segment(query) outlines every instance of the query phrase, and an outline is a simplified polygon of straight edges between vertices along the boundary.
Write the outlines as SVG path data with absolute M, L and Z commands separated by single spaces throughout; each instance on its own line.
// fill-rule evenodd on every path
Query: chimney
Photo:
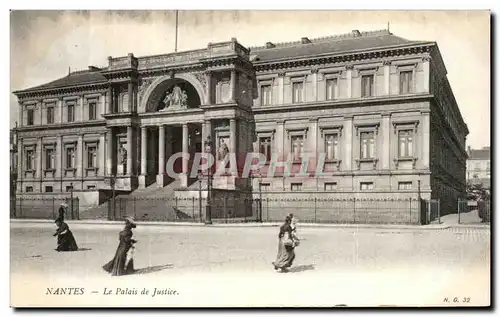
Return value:
M 271 42 L 266 42 L 266 48 L 275 48 L 276 47 L 275 44 L 274 44 Z
M 301 39 L 301 43 L 304 44 L 309 44 L 312 42 L 306 37 L 302 37 Z
M 359 30 L 352 30 L 352 33 L 354 37 L 358 37 L 362 35 L 361 34 Z

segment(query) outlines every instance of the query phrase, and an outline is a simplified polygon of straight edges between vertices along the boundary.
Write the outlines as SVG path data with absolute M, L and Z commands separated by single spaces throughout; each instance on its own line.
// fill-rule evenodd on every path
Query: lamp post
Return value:
M 73 200 L 74 202 L 73 195 L 73 182 L 71 182 L 70 185 L 70 193 L 71 209 L 71 219 L 73 219 L 73 213 L 74 215 L 73 209 L 74 205 Z
M 212 168 L 211 163 L 208 168 L 207 189 L 206 215 L 205 224 L 212 224 L 211 213 L 211 207 L 212 201 L 211 197 L 212 193 Z M 210 136 L 207 136 L 207 138 L 204 142 L 205 153 L 207 153 L 211 154 L 212 152 L 212 142 Z

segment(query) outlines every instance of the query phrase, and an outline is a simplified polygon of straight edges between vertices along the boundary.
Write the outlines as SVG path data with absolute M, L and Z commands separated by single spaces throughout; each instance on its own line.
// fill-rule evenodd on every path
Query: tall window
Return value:
M 45 169 L 50 170 L 54 169 L 55 167 L 55 155 L 54 149 L 48 148 L 46 149 L 45 150 Z
M 260 191 L 261 191 L 265 192 L 270 191 L 271 185 L 270 187 L 270 183 L 260 183 L 259 185 Z
M 404 181 L 402 182 L 398 182 L 398 189 L 401 190 L 411 190 L 412 188 L 413 183 L 410 181 Z
M 399 152 L 399 157 L 413 157 L 413 131 L 411 130 L 402 130 L 398 132 Z
M 302 191 L 302 183 L 292 183 L 291 186 L 291 191 Z
M 45 186 L 45 192 L 49 193 L 53 192 L 53 186 Z
M 96 118 L 96 110 L 97 106 L 95 101 L 90 101 L 88 105 L 89 106 L 88 111 L 89 111 L 88 116 L 89 120 L 95 120 Z
M 262 137 L 260 138 L 259 139 L 259 149 L 260 153 L 264 155 L 266 158 L 266 162 L 269 162 L 271 159 L 271 153 L 272 155 L 271 148 L 271 137 Z
M 373 190 L 374 188 L 374 186 L 373 182 L 361 182 L 360 185 L 360 190 Z
M 47 124 L 53 124 L 54 122 L 54 107 L 47 107 L 46 111 L 47 119 Z
M 26 154 L 25 159 L 26 170 L 33 170 L 34 168 L 34 150 L 30 149 L 28 150 L 26 150 Z
M 373 94 L 374 90 L 374 76 L 372 75 L 363 75 L 361 78 L 361 93 L 362 97 L 369 97 L 375 95 Z
M 25 191 L 26 192 L 33 192 L 33 187 L 31 186 L 26 186 Z
M 324 185 L 324 190 L 327 191 L 333 191 L 337 190 L 337 183 L 335 182 L 326 182 Z
M 87 167 L 89 168 L 93 168 L 97 167 L 97 150 L 96 146 L 88 146 L 87 149 Z
M 75 168 L 75 157 L 74 148 L 70 147 L 66 149 L 66 168 L 69 169 Z
M 328 134 L 330 135 L 325 135 L 325 143 L 326 159 L 329 160 L 337 160 L 339 157 L 339 135 L 337 134 Z
M 74 108 L 75 108 L 74 104 L 68 104 L 67 107 L 67 122 L 73 122 L 75 121 L 75 117 Z
M 411 93 L 412 92 L 413 78 L 413 72 L 411 71 L 403 71 L 401 72 L 400 73 L 400 93 L 403 94 Z
M 293 98 L 292 102 L 294 103 L 298 103 L 303 102 L 303 98 L 304 84 L 303 82 L 293 82 L 292 87 L 293 94 L 292 97 Z
M 272 103 L 271 91 L 272 93 L 271 85 L 262 85 L 261 88 L 261 105 L 271 105 Z
M 374 158 L 375 152 L 375 145 L 374 132 L 370 131 L 368 132 L 361 132 L 360 137 L 360 144 L 361 148 L 360 149 L 361 159 L 370 159 Z
M 326 99 L 329 100 L 337 99 L 338 97 L 338 78 L 331 78 L 326 80 Z
M 291 140 L 291 144 L 292 154 L 294 160 L 300 160 L 302 156 L 303 150 L 303 136 L 292 136 Z
M 27 109 L 27 125 L 34 125 L 34 109 Z

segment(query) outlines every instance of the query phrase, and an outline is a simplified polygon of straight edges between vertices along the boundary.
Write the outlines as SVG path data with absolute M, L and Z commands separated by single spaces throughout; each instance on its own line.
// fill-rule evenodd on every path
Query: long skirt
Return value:
M 133 264 L 133 260 L 128 258 L 127 255 L 130 249 L 131 248 L 121 243 L 120 243 L 113 259 L 103 266 L 103 269 L 109 273 L 113 276 L 119 276 L 133 273 L 134 271 Z
M 71 231 L 67 229 L 67 232 L 63 234 L 58 235 L 57 238 L 57 251 L 77 251 L 78 247 L 75 239 Z
M 278 251 L 276 259 L 273 263 L 276 269 L 285 269 L 289 267 L 293 264 L 295 257 L 294 247 L 285 246 L 283 242 L 283 239 L 279 239 L 278 247 Z

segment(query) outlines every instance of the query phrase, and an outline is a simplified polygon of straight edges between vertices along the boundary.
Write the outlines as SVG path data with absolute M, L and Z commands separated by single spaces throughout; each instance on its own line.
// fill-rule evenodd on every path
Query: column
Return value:
M 84 161 L 83 138 L 83 134 L 80 134 L 78 137 L 77 152 L 77 177 L 81 178 L 84 177 Z
M 141 148 L 140 163 L 141 171 L 140 169 L 139 182 L 139 188 L 146 188 L 147 163 L 147 141 L 148 143 L 147 134 L 147 127 L 142 125 L 141 130 Z
M 422 67 L 424 76 L 423 91 L 429 93 L 430 91 L 430 56 L 424 56 L 422 60 Z
M 108 88 L 107 97 L 108 109 L 107 113 L 113 113 L 114 111 L 114 107 L 113 102 L 114 104 L 113 97 L 113 89 L 111 85 Z
M 100 135 L 99 140 L 99 145 L 98 164 L 98 175 L 100 176 L 104 176 L 105 174 L 105 135 L 104 133 Z
M 134 97 L 133 88 L 133 82 L 129 82 L 128 85 L 128 112 L 133 112 L 133 95 Z
M 284 82 L 285 74 L 284 72 L 280 72 L 279 74 L 278 72 L 278 104 L 284 104 Z M 260 92 L 259 93 L 260 95 Z
M 37 150 L 36 148 L 37 154 L 37 161 L 36 174 L 36 178 L 40 178 L 41 181 L 43 173 L 42 168 L 43 153 L 42 144 L 42 138 L 41 136 L 38 140 L 37 145 Z M 42 184 L 40 181 L 40 192 L 42 192 L 42 187 L 41 189 Z
M 80 98 L 80 121 L 85 121 L 84 110 L 84 95 L 81 95 Z
M 102 115 L 106 113 L 106 99 L 104 93 L 100 96 L 100 107 L 97 116 L 99 119 L 103 119 Z
M 127 161 L 126 174 L 130 176 L 133 174 L 133 157 L 132 153 L 133 149 L 132 144 L 132 135 L 133 133 L 132 126 L 128 126 L 127 129 Z
M 40 100 L 39 104 L 40 108 L 39 111 L 40 109 L 40 118 L 39 122 L 40 124 L 44 124 L 43 119 L 44 115 L 43 117 L 43 113 L 44 105 L 43 100 Z
M 346 70 L 347 88 L 347 98 L 352 98 L 352 71 L 353 67 L 352 65 L 348 65 L 347 67 L 346 65 Z
M 345 130 L 344 137 L 344 157 L 343 161 L 345 170 L 348 171 L 352 170 L 352 157 L 353 137 L 352 133 L 353 127 L 353 117 L 351 116 L 346 116 L 344 119 L 344 132 Z
M 62 98 L 58 98 L 57 104 L 58 114 L 58 119 L 55 119 L 55 122 L 62 123 L 63 123 L 63 102 Z
M 234 102 L 236 102 L 236 91 L 237 77 L 237 73 L 235 69 L 232 69 L 231 72 L 231 80 L 230 85 L 231 83 L 231 100 Z
M 205 75 L 206 76 L 207 86 L 207 92 L 206 103 L 207 105 L 211 105 L 212 103 L 212 73 L 209 71 L 207 71 Z
M 384 68 L 384 92 L 386 95 L 390 95 L 390 69 L 391 61 L 385 61 L 383 62 Z
M 20 101 L 18 109 L 18 127 L 20 127 L 24 126 L 23 121 L 23 114 L 24 106 Z
M 159 167 L 158 165 L 157 186 L 159 187 L 163 187 L 165 183 L 165 131 L 165 127 L 164 125 L 160 125 L 158 131 L 159 129 L 158 138 L 159 142 L 158 146 L 159 150 L 159 157 L 158 161 Z
M 429 167 L 429 162 L 430 150 L 429 146 L 430 140 L 430 114 L 427 110 L 427 112 L 422 112 L 422 153 L 421 151 L 422 159 L 422 164 L 424 169 L 428 169 Z
M 188 152 L 189 150 L 188 145 L 189 147 L 188 138 L 188 124 L 184 123 L 186 124 L 182 124 L 182 151 L 183 155 L 189 154 Z M 182 160 L 182 173 L 180 178 L 181 180 L 181 187 L 187 187 L 188 183 L 188 159 L 187 159 L 183 157 Z
M 111 127 L 107 129 L 106 136 L 107 141 L 106 146 L 106 174 L 110 177 L 113 173 L 113 147 L 114 139 L 113 128 Z
M 57 163 L 55 175 L 56 178 L 60 178 L 63 174 L 63 164 L 62 166 L 63 149 L 62 136 L 59 136 L 57 137 L 56 158 Z
M 284 127 L 284 120 L 278 120 L 277 123 L 275 140 L 275 144 L 274 145 L 276 149 L 275 153 L 278 155 L 278 159 L 287 159 L 285 152 L 284 145 L 285 134 Z
M 237 153 L 237 132 L 236 119 L 232 118 L 230 120 L 230 148 L 229 152 L 236 153 Z
M 382 141 L 381 148 L 382 146 L 381 161 L 382 169 L 385 170 L 389 170 L 390 168 L 390 117 L 390 113 L 383 113 L 382 116 Z
M 313 101 L 317 101 L 318 99 L 318 70 L 319 69 L 315 68 L 311 70 L 313 71 L 312 72 L 313 94 Z

